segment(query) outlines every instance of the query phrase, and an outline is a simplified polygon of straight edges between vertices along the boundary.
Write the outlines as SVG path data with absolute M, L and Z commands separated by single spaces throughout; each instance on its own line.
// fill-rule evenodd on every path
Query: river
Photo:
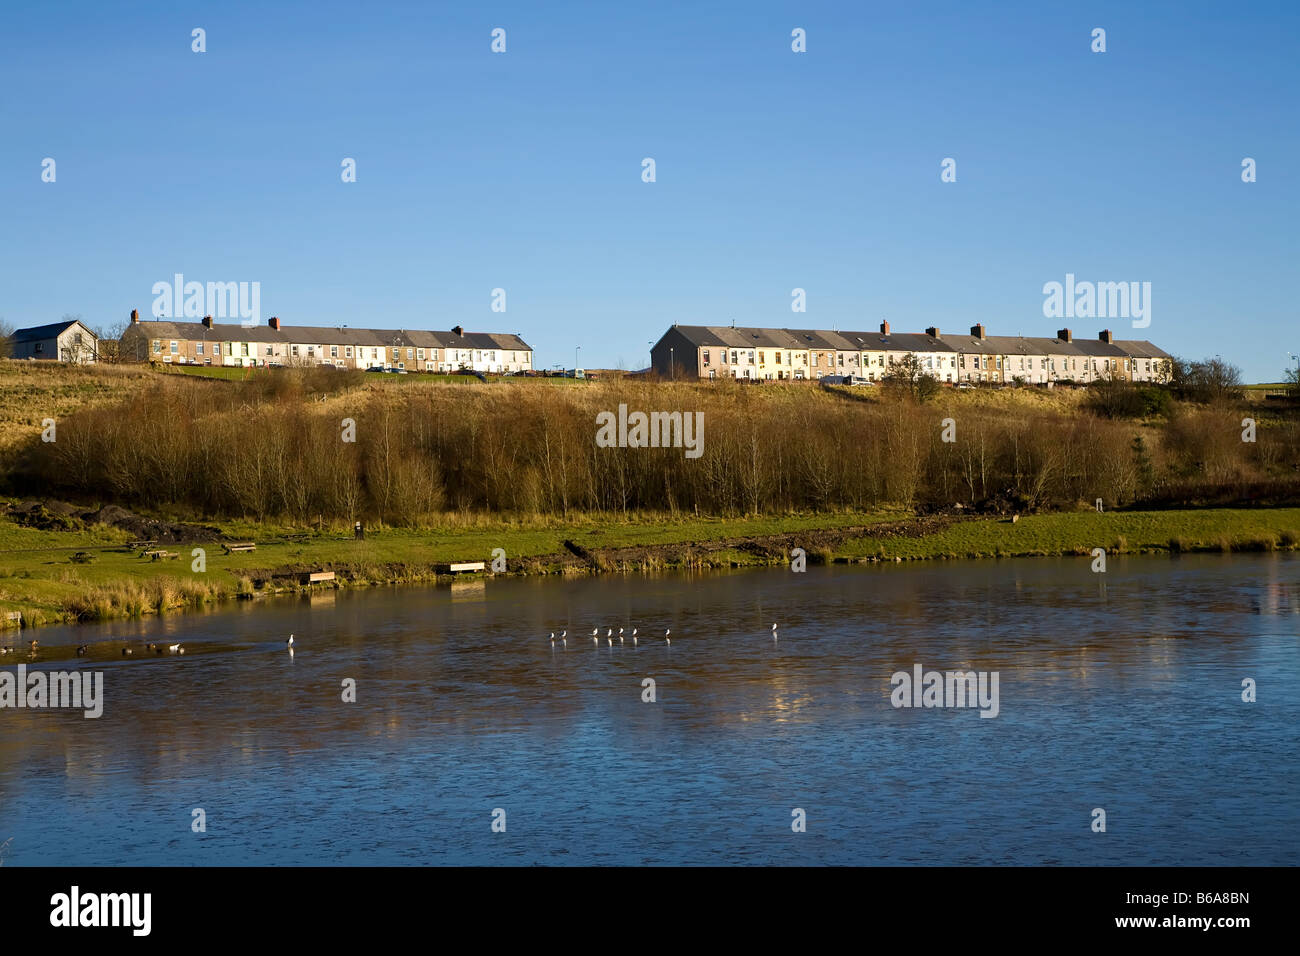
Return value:
M 1104 575 L 1091 572 L 1091 558 L 947 562 L 712 573 L 465 581 L 449 587 L 371 589 L 228 605 L 214 612 L 37 631 L 42 655 L 88 643 L 87 657 L 29 665 L 102 672 L 104 715 L 93 720 L 73 710 L 0 709 L 0 846 L 4 865 L 123 864 L 1281 864 L 1300 864 L 1300 651 L 1300 558 L 1285 554 L 1112 558 Z M 890 675 L 915 667 L 998 673 L 998 714 L 989 720 L 972 708 L 894 708 Z M 186 654 L 149 654 L 142 643 L 181 641 Z M 1245 678 L 1256 682 L 1257 701 L 1242 701 Z M 1093 832 L 1096 808 L 1106 811 L 1106 832 Z M 3 659 L 1 670 L 26 662 L 26 651 Z

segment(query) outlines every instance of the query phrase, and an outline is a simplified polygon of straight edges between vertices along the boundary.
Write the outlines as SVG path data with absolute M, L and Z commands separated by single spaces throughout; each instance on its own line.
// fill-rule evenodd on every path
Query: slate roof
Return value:
M 515 334 L 467 332 L 459 336 L 453 331 L 378 329 L 281 325 L 279 331 L 266 324 L 247 327 L 238 324 L 216 323 L 209 329 L 200 322 L 181 322 L 166 320 L 149 320 L 131 324 L 124 334 L 133 333 L 152 339 L 198 340 L 295 344 L 334 345 L 365 347 L 414 347 L 532 351 L 531 347 Z
M 23 329 L 15 330 L 10 337 L 13 342 L 18 343 L 30 342 L 56 338 L 73 325 L 81 324 L 83 328 L 88 328 L 78 320 L 69 320 Z

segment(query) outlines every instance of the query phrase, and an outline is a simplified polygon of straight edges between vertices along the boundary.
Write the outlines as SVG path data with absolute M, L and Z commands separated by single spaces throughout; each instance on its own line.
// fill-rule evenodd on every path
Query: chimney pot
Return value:
M 1072 334 L 1069 328 L 1058 330 L 1057 334 L 1057 338 L 1067 343 L 1072 342 Z
M 280 325 L 280 321 L 278 317 L 272 316 L 268 321 L 268 326 L 275 330 L 279 331 L 281 327 Z

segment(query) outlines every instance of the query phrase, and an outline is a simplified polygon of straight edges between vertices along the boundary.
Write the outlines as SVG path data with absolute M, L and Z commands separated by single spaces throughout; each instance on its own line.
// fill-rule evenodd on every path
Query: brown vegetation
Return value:
M 1232 404 L 1163 403 L 1168 419 L 1138 422 L 1094 414 L 1068 403 L 990 404 L 947 389 L 930 404 L 919 404 L 900 390 L 878 390 L 865 402 L 807 385 L 669 384 L 624 380 L 565 389 L 506 384 L 472 388 L 412 382 L 398 388 L 337 370 L 285 370 L 240 382 L 196 383 L 168 375 L 118 405 L 85 408 L 59 421 L 58 442 L 28 444 L 27 481 L 66 495 L 151 506 L 182 506 L 207 515 L 378 520 L 395 525 L 419 525 L 446 511 L 568 515 L 571 511 L 624 513 L 643 510 L 721 515 L 870 508 L 885 502 L 941 509 L 1028 510 L 1075 506 L 1102 498 L 1111 506 L 1144 502 L 1187 503 L 1294 499 L 1300 491 L 1297 423 L 1287 419 L 1259 429 L 1257 443 L 1241 441 L 1241 412 Z M 703 412 L 703 456 L 692 460 L 679 448 L 602 448 L 595 446 L 595 416 L 624 402 L 630 410 Z M 955 419 L 956 442 L 940 440 L 944 418 Z M 344 441 L 345 418 L 355 421 L 355 442 Z

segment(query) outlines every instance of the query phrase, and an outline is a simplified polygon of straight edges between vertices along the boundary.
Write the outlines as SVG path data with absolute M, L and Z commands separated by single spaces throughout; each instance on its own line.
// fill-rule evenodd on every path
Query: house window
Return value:
M 37 342 L 34 346 L 34 352 L 38 353 L 43 352 L 43 343 Z
M 749 364 L 754 364 L 755 354 L 753 351 L 749 351 L 747 356 Z
M 339 354 L 337 346 L 330 346 L 330 354 L 331 358 L 337 358 Z
M 765 364 L 765 353 L 761 351 L 757 353 L 758 355 L 759 364 Z
M 161 341 L 159 340 L 152 340 L 152 350 L 154 354 L 159 354 L 162 350 Z
M 438 349 L 431 349 L 429 353 L 429 357 L 432 361 L 436 362 L 438 359 Z
M 731 364 L 737 364 L 738 360 L 738 354 L 736 350 L 732 350 L 731 355 Z
M 776 352 L 778 353 L 774 353 L 774 364 L 782 364 L 782 356 L 780 352 Z
M 405 363 L 403 362 L 398 362 L 398 368 L 403 369 L 405 368 Z
M 407 353 L 406 357 L 408 360 L 414 357 L 412 348 L 407 348 Z
M 74 333 L 74 343 L 77 347 L 82 345 L 82 334 L 78 332 L 79 333 Z
M 170 341 L 170 351 L 173 355 L 178 353 L 178 341 Z
M 710 365 L 710 351 L 706 349 L 703 352 L 703 365 Z
M 205 347 L 204 343 L 200 342 L 195 344 L 195 350 L 197 355 L 203 355 Z
M 249 346 L 246 342 L 241 344 L 241 357 L 249 357 Z
M 274 357 L 273 347 L 271 345 L 267 345 L 265 349 L 265 355 L 268 356 Z
M 297 357 L 299 354 L 299 345 L 292 345 L 291 350 L 292 356 Z
M 353 347 L 349 346 L 345 348 L 345 355 L 348 359 L 353 357 Z
M 425 349 L 421 348 L 417 350 L 417 356 L 419 360 L 423 361 L 425 358 Z
M 392 360 L 397 361 L 400 357 L 400 349 L 396 347 L 392 349 Z

